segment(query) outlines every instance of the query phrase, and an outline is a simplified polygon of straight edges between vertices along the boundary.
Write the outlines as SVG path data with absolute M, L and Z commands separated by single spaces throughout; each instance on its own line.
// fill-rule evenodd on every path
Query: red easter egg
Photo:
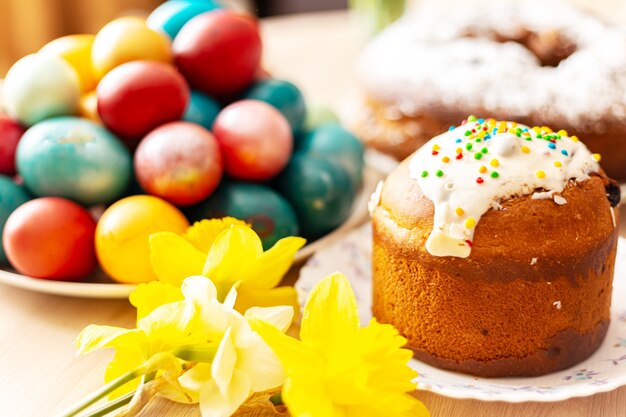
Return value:
M 225 170 L 231 176 L 238 179 L 257 181 L 263 181 L 271 178 L 280 172 L 287 164 L 291 156 L 293 148 L 293 140 L 291 128 L 286 118 L 276 109 L 267 103 L 255 100 L 242 100 L 229 105 L 218 114 L 213 126 L 213 131 L 219 143 L 225 159 Z
M 137 179 L 144 190 L 150 194 L 160 197 L 176 205 L 185 206 L 197 203 L 208 197 L 217 187 L 222 177 L 223 169 L 222 156 L 220 152 L 219 145 L 214 136 L 206 129 L 193 123 L 185 122 L 172 122 L 156 129 L 146 136 L 140 143 L 135 154 L 135 170 Z
M 25 131 L 23 127 L 19 123 L 3 113 L 0 113 L 0 173 L 5 175 L 12 176 L 16 174 L 15 159 L 15 154 L 18 143 Z
M 262 52 L 262 46 L 257 24 L 252 17 L 226 10 L 219 10 L 197 16 L 187 23 L 178 34 L 173 44 L 176 65 L 192 87 L 213 96 L 222 97 L 232 95 L 240 92 L 253 82 L 259 66 Z
M 97 87 L 97 100 L 98 112 L 106 127 L 131 144 L 138 140 L 160 125 L 173 121 L 179 120 L 185 112 L 189 99 L 190 91 L 183 77 L 170 65 L 154 61 L 135 61 L 118 66 L 106 74 Z
M 9 262 L 19 273 L 33 277 L 55 280 L 77 281 L 90 273 L 96 265 L 94 242 L 96 223 L 85 208 L 69 200 L 56 197 L 45 197 L 29 201 L 16 209 L 8 218 L 3 233 L 3 244 Z

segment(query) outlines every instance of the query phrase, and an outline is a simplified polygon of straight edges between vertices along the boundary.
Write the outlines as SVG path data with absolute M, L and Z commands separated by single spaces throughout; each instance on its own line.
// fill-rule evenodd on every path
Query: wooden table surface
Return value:
M 42 417 L 55 415 L 85 395 L 100 386 L 105 365 L 111 356 L 111 352 L 98 352 L 82 357 L 76 357 L 72 341 L 82 328 L 91 323 L 125 326 L 133 326 L 134 311 L 126 301 L 86 300 L 40 294 L 0 285 L 0 417 Z M 338 12 L 274 19 L 263 22 L 266 67 L 276 76 L 290 79 L 302 87 L 309 101 L 329 103 L 342 114 L 350 113 L 350 102 L 356 91 L 353 74 L 359 44 L 353 23 L 345 13 Z M 454 400 L 426 392 L 416 394 L 431 411 L 433 417 L 626 417 L 626 386 L 613 392 L 556 403 L 525 403 L 521 404 L 489 403 L 470 400 Z M 199 416 L 196 408 L 177 405 L 157 399 L 146 409 L 142 416 L 180 417 Z

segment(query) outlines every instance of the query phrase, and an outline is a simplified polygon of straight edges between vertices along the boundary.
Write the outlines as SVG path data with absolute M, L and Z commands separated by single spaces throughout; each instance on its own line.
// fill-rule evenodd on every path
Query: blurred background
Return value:
M 36 51 L 51 40 L 63 35 L 82 33 L 96 33 L 104 24 L 121 15 L 146 15 L 164 0 L 0 0 L 0 79 L 4 75 L 13 62 L 25 55 Z M 369 6 L 374 9 L 382 4 L 392 2 L 405 2 L 402 0 L 221 0 L 233 6 L 249 11 L 261 17 L 275 16 L 316 11 L 346 9 L 348 5 L 357 3 Z M 626 23 L 626 0 L 568 0 L 604 15 L 610 20 Z M 452 8 L 458 0 L 406 0 L 409 7 L 432 1 L 449 3 Z M 476 4 L 507 1 L 524 1 L 522 0 L 471 0 Z

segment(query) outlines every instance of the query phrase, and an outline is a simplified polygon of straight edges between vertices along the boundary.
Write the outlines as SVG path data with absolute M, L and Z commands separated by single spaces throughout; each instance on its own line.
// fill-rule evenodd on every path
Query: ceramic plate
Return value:
M 431 391 L 449 397 L 475 399 L 489 401 L 521 402 L 528 401 L 557 401 L 609 391 L 626 384 L 626 239 L 620 237 L 615 273 L 611 323 L 604 343 L 590 358 L 569 369 L 540 377 L 526 378 L 500 378 L 494 379 L 480 378 L 438 369 L 412 359 L 409 365 L 420 374 L 415 381 L 418 389 Z M 301 271 L 300 278 L 296 285 L 301 297 L 305 296 L 319 279 L 335 271 L 342 271 L 352 283 L 359 305 L 361 319 L 363 323 L 367 323 L 371 317 L 371 226 L 367 224 L 346 235 L 340 241 L 321 250 L 311 257 Z
M 0 269 L 0 283 L 37 292 L 76 297 L 110 299 L 124 299 L 133 291 L 135 285 L 115 283 L 100 270 L 83 282 L 71 282 L 42 280 L 20 275 L 11 270 Z M 373 169 L 367 168 L 364 173 L 363 186 L 354 203 L 352 214 L 344 224 L 325 236 L 303 247 L 296 255 L 295 263 L 301 263 L 309 257 L 316 251 L 342 238 L 346 233 L 365 222 L 368 218 L 367 203 L 370 195 L 383 175 Z

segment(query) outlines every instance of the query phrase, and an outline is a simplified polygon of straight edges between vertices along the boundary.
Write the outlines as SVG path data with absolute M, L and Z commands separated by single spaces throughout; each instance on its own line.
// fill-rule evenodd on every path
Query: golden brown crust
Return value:
M 571 135 L 577 135 L 591 151 L 602 154 L 602 166 L 609 176 L 621 180 L 626 180 L 626 126 L 606 120 L 598 121 L 598 125 L 590 126 L 588 131 L 579 131 L 568 125 L 565 120 L 542 119 L 540 115 L 531 116 L 511 114 L 504 112 L 487 112 L 483 109 L 464 109 L 430 108 L 428 112 L 409 116 L 401 114 L 389 114 L 391 105 L 369 99 L 364 104 L 360 120 L 354 127 L 357 134 L 368 146 L 393 157 L 398 160 L 403 160 L 432 138 L 444 132 L 452 125 L 457 125 L 471 113 L 491 117 L 500 120 L 513 120 L 531 126 L 541 126 L 546 125 L 554 128 L 565 129 Z
M 599 323 L 608 321 L 617 238 L 617 232 L 605 191 L 606 178 L 601 174 L 579 183 L 571 182 L 561 194 L 568 202 L 559 206 L 551 200 L 533 200 L 528 196 L 510 199 L 502 204 L 502 210 L 486 212 L 476 226 L 472 251 L 468 258 L 434 257 L 425 250 L 424 245 L 433 225 L 433 205 L 409 176 L 407 160 L 386 179 L 379 205 L 373 213 L 373 237 L 374 314 L 380 321 L 393 324 L 409 341 L 409 345 L 433 364 L 471 373 L 491 376 L 518 375 L 536 375 L 574 364 L 595 350 L 603 336 Z M 565 332 L 590 347 L 581 352 L 565 343 L 556 358 L 539 353 L 551 349 L 551 341 Z

